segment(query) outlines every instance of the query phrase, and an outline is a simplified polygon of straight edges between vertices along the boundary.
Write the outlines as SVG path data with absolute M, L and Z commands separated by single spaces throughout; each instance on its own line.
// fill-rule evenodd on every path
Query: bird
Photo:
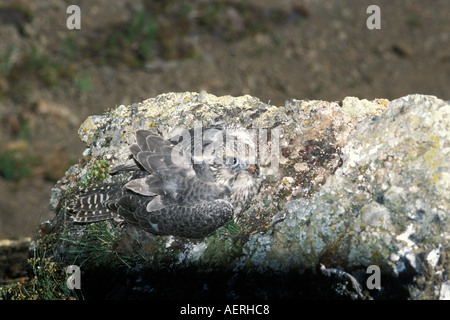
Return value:
M 177 139 L 167 140 L 150 130 L 140 129 L 135 131 L 135 143 L 129 147 L 132 157 L 130 162 L 113 167 L 109 173 L 114 174 L 127 171 L 136 172 L 129 182 L 97 184 L 79 191 L 69 209 L 74 223 L 88 223 L 117 218 L 139 229 L 155 235 L 170 235 L 188 238 L 203 238 L 234 218 L 245 209 L 258 190 L 260 183 L 258 176 L 258 165 L 248 158 L 243 157 L 243 153 L 233 144 L 224 143 L 226 139 L 234 139 L 254 149 L 254 138 L 243 128 L 225 128 L 221 125 L 214 125 L 200 130 L 183 131 L 183 135 Z

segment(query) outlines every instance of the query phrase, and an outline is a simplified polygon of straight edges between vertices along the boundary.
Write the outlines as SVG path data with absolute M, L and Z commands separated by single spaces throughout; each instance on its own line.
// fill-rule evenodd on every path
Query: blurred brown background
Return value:
M 52 187 L 70 165 L 77 163 L 84 148 L 77 135 L 78 128 L 86 117 L 123 104 L 127 105 L 170 91 L 205 91 L 217 95 L 237 95 L 249 94 L 275 105 L 283 105 L 287 98 L 305 99 L 340 100 L 347 96 L 394 99 L 410 93 L 432 94 L 444 99 L 450 99 L 450 2 L 446 0 L 396 0 L 374 1 L 354 0 L 214 1 L 162 0 L 158 1 L 56 0 L 0 0 L 0 238 L 15 239 L 32 235 L 38 224 L 52 216 L 47 204 Z M 381 7 L 381 30 L 368 30 L 366 9 L 371 3 Z M 81 8 L 81 30 L 67 30 L 67 6 L 75 4 Z

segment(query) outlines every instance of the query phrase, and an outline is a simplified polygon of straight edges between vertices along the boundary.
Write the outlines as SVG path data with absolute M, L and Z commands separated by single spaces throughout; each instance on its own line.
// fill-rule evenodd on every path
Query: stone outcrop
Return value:
M 52 191 L 50 202 L 55 218 L 40 225 L 41 238 L 33 245 L 59 263 L 81 265 L 85 290 L 92 288 L 102 275 L 112 280 L 104 288 L 103 297 L 174 297 L 175 286 L 181 296 L 233 298 L 251 297 L 266 298 L 299 297 L 372 299 L 408 298 L 415 299 L 441 299 L 449 297 L 450 183 L 450 103 L 432 96 L 411 95 L 391 101 L 377 99 L 370 101 L 347 96 L 342 102 L 332 102 L 288 99 L 284 106 L 269 105 L 252 96 L 236 97 L 187 92 L 164 94 L 130 106 L 123 106 L 88 118 L 79 129 L 79 136 L 87 147 L 80 162 L 69 169 Z M 258 146 L 268 148 L 267 156 L 257 159 L 262 170 L 260 191 L 246 211 L 204 239 L 189 239 L 170 236 L 155 236 L 112 221 L 89 225 L 76 225 L 70 221 L 65 208 L 76 190 L 81 186 L 97 182 L 126 181 L 132 173 L 108 174 L 109 168 L 129 160 L 129 145 L 134 142 L 135 129 L 151 129 L 168 139 L 175 128 L 192 128 L 197 125 L 207 126 L 218 122 L 253 129 L 261 139 Z M 174 279 L 178 276 L 185 280 L 182 286 Z M 167 276 L 173 280 L 161 280 L 161 275 Z

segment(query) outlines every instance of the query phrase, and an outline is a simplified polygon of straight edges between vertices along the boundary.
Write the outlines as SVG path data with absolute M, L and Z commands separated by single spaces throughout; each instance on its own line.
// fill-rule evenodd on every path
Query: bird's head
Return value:
M 214 148 L 210 148 L 209 150 L 213 150 L 207 157 L 203 158 L 209 164 L 217 183 L 232 185 L 240 177 L 246 176 L 250 179 L 254 178 L 253 176 L 258 173 L 256 163 L 256 147 L 255 138 L 251 131 L 241 128 L 228 128 L 220 131 L 216 130 L 209 140 L 210 144 L 204 149 L 208 150 L 208 147 L 214 145 Z
M 197 164 L 197 175 L 209 180 L 210 178 L 218 184 L 225 186 L 231 190 L 231 196 L 230 200 L 233 204 L 235 208 L 235 212 L 240 212 L 240 208 L 255 194 L 259 185 L 258 178 L 259 171 L 256 162 L 256 135 L 254 131 L 242 128 L 237 126 L 225 128 L 221 126 L 215 126 L 210 128 L 205 128 L 202 133 L 202 139 L 196 139 L 195 133 L 191 144 L 192 162 Z M 202 150 L 198 154 L 194 154 L 196 150 Z
M 210 167 L 212 173 L 217 183 L 225 185 L 229 187 L 231 191 L 231 195 L 230 200 L 235 209 L 235 214 L 239 213 L 245 208 L 249 201 L 257 191 L 260 183 L 258 176 L 259 171 L 257 164 L 251 163 L 247 160 L 244 160 L 237 156 L 227 157 L 223 163 L 213 163 Z

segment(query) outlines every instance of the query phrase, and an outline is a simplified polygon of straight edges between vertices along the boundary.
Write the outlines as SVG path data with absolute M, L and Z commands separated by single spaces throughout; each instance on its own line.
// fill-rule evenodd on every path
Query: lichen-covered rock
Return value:
M 286 219 L 278 224 L 274 230 L 262 236 L 251 236 L 244 249 L 245 255 L 240 259 L 244 265 L 261 268 L 315 268 L 318 263 L 352 270 L 378 264 L 384 275 L 398 275 L 408 269 L 415 274 L 416 285 L 411 285 L 411 298 L 438 298 L 438 292 L 449 271 L 448 259 L 435 259 L 432 265 L 425 259 L 434 250 L 448 257 L 450 234 L 449 214 L 450 204 L 449 184 L 450 148 L 449 142 L 450 122 L 450 105 L 434 97 L 417 95 L 411 95 L 391 102 L 386 112 L 377 117 L 369 116 L 358 124 L 352 137 L 342 149 L 342 165 L 311 198 L 301 197 L 285 203 Z M 420 278 L 421 288 L 416 286 Z
M 204 271 L 221 270 L 226 293 L 219 297 L 252 296 L 236 283 L 243 273 L 270 276 L 279 273 L 300 280 L 311 277 L 321 284 L 324 277 L 319 270 L 342 270 L 334 274 L 346 274 L 360 282 L 363 291 L 355 295 L 348 293 L 355 289 L 340 277 L 333 282 L 342 284 L 333 293 L 344 297 L 436 299 L 448 295 L 449 249 L 450 147 L 449 143 L 450 107 L 448 103 L 433 96 L 411 95 L 390 102 L 384 99 L 369 101 L 347 96 L 341 103 L 289 99 L 284 106 L 270 106 L 251 96 L 236 97 L 187 92 L 163 94 L 132 106 L 121 106 L 104 114 L 89 117 L 79 129 L 80 138 L 87 146 L 83 159 L 69 170 L 53 189 L 50 203 L 57 217 L 41 226 L 42 242 L 50 233 L 55 240 L 50 253 L 55 260 L 66 264 L 83 263 L 85 269 L 116 266 L 128 275 L 127 284 L 136 289 L 134 295 L 158 292 L 139 277 L 143 268 L 164 269 L 196 268 Z M 110 176 L 104 168 L 105 162 L 112 166 L 124 163 L 129 159 L 129 148 L 137 129 L 150 129 L 168 139 L 175 128 L 192 128 L 200 123 L 204 127 L 218 122 L 254 129 L 260 135 L 259 147 L 268 149 L 268 155 L 258 159 L 262 174 L 262 186 L 248 209 L 208 237 L 196 240 L 167 236 L 156 236 L 122 225 L 106 222 L 96 226 L 76 225 L 70 222 L 64 209 L 67 202 L 79 185 L 101 181 L 127 181 L 127 173 Z M 372 264 L 381 269 L 381 288 L 372 290 L 366 286 L 366 270 Z M 301 281 L 287 281 L 282 283 L 300 287 L 292 291 L 284 287 L 285 295 L 302 296 Z M 253 292 L 254 297 L 272 297 L 262 288 Z M 203 286 L 201 297 L 213 295 Z M 206 283 L 217 277 L 201 280 Z M 254 286 L 256 281 L 244 280 Z

